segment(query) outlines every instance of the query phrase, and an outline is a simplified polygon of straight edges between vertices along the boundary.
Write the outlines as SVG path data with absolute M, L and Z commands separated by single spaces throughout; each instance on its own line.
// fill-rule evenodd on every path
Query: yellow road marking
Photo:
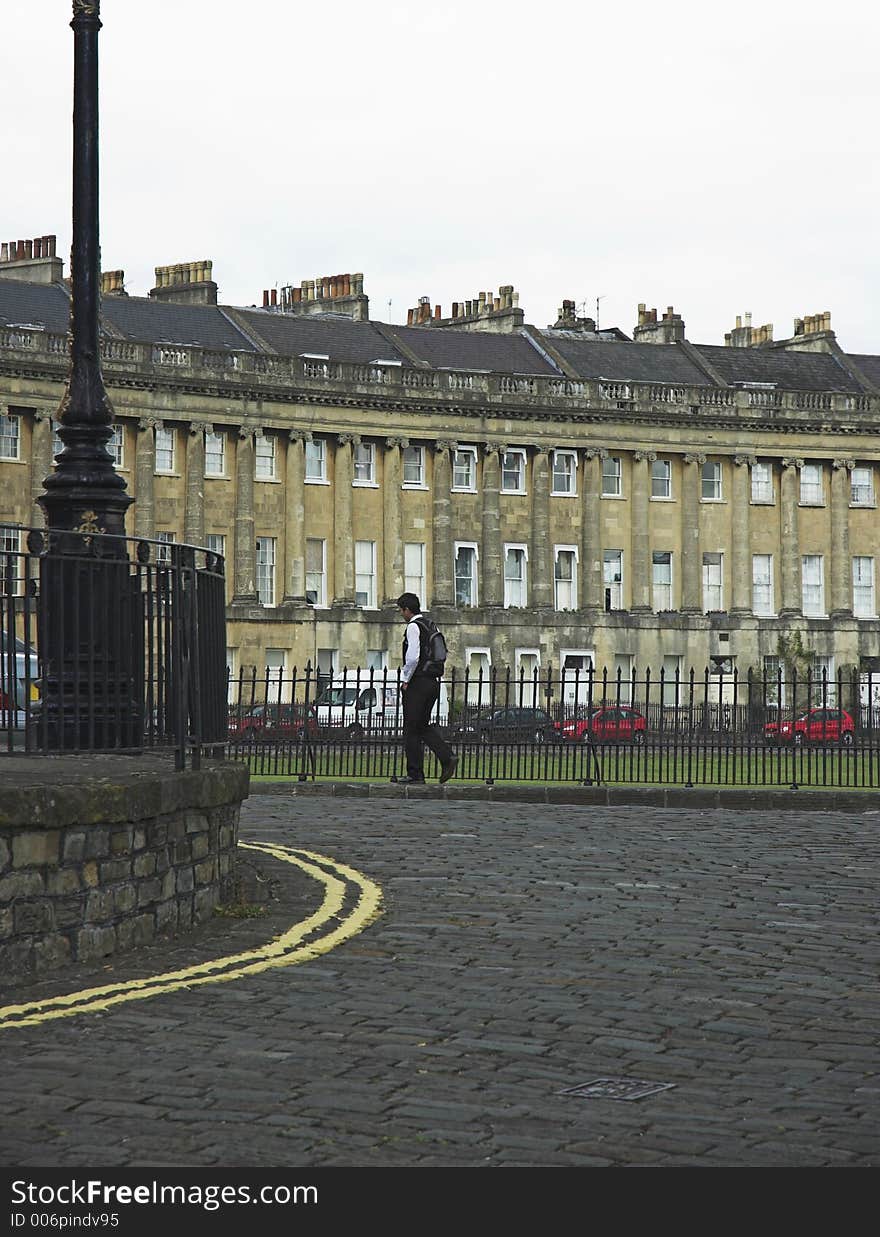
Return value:
M 256 850 L 297 866 L 324 885 L 324 899 L 315 913 L 258 949 L 228 956 L 187 968 L 137 980 L 106 985 L 28 1003 L 0 1007 L 0 1028 L 36 1025 L 54 1019 L 107 1009 L 118 1004 L 203 985 L 230 981 L 278 967 L 294 965 L 311 960 L 327 952 L 364 929 L 381 913 L 381 888 L 350 866 L 312 852 L 266 843 L 239 843 L 243 849 Z M 338 916 L 344 904 L 346 889 L 353 885 L 359 890 L 357 903 L 336 928 L 307 943 L 302 943 Z

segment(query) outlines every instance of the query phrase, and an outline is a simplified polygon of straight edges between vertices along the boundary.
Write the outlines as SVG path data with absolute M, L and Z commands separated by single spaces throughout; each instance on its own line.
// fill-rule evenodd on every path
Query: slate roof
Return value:
M 852 355 L 852 360 L 865 377 L 877 387 L 880 388 L 880 356 L 849 354 L 847 355 Z
M 387 328 L 413 352 L 433 368 L 451 368 L 465 370 L 488 370 L 493 372 L 538 375 L 559 373 L 523 335 L 465 331 L 449 328 L 392 326 Z
M 698 352 L 709 361 L 726 382 L 732 385 L 738 382 L 775 383 L 779 389 L 810 391 L 839 392 L 857 392 L 861 389 L 842 367 L 834 356 L 826 353 L 796 352 L 770 348 L 737 348 L 725 346 L 696 345 Z
M 661 345 L 608 341 L 578 340 L 544 331 L 545 336 L 582 378 L 604 378 L 617 381 L 637 381 L 692 385 L 712 385 L 710 378 L 693 363 L 682 348 L 675 345 Z
M 403 353 L 393 347 L 371 323 L 327 316 L 302 317 L 237 308 L 235 313 L 264 340 L 279 355 L 296 356 L 306 353 L 327 354 L 331 360 L 360 364 L 380 360 L 393 360 L 408 363 Z
M 65 289 L 59 284 L 35 284 L 2 278 L 0 282 L 0 325 L 29 325 L 40 326 L 52 333 L 65 333 L 69 325 L 70 301 Z
M 101 311 L 104 318 L 127 339 L 139 341 L 171 343 L 181 345 L 196 345 L 216 349 L 254 350 L 254 346 L 246 337 L 215 305 L 189 305 L 156 301 L 145 298 L 107 296 L 102 298 Z

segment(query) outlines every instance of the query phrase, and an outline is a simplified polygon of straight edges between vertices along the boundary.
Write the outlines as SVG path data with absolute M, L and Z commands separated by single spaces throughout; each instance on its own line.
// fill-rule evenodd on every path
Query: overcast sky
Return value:
M 104 269 L 124 269 L 129 293 L 147 295 L 156 265 L 210 258 L 222 303 L 260 304 L 263 289 L 328 274 L 363 271 L 373 317 L 400 323 L 422 295 L 443 306 L 513 283 L 528 323 L 551 325 L 563 298 L 571 298 L 606 325 L 632 332 L 638 303 L 680 311 L 692 341 L 719 344 L 739 313 L 774 324 L 776 339 L 791 335 L 793 317 L 830 310 L 840 343 L 851 352 L 879 352 L 878 167 L 878 7 L 861 1 L 631 0 L 620 2 L 491 0 L 349 0 L 304 4 L 286 0 L 103 0 L 101 15 L 101 238 Z M 70 0 L 1 0 L 0 100 L 3 128 L 0 240 L 55 233 L 66 263 L 70 245 L 72 33 Z

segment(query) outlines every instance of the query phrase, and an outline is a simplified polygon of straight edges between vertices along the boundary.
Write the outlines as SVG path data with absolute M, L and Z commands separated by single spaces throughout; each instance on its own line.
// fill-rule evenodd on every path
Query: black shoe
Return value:
M 416 778 L 408 776 L 403 776 L 396 779 L 398 785 L 424 785 L 425 781 L 424 777 Z
M 439 780 L 440 785 L 446 782 L 454 775 L 458 762 L 458 756 L 452 755 L 447 763 L 441 766 L 441 774 Z

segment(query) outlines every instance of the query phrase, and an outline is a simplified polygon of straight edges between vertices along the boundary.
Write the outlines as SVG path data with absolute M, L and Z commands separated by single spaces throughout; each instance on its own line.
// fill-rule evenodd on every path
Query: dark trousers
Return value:
M 429 721 L 440 694 L 440 681 L 432 676 L 416 674 L 409 682 L 403 696 L 404 749 L 408 776 L 417 779 L 424 779 L 424 746 L 428 746 L 442 765 L 447 764 L 453 755 L 452 749 L 443 737 L 438 726 Z

